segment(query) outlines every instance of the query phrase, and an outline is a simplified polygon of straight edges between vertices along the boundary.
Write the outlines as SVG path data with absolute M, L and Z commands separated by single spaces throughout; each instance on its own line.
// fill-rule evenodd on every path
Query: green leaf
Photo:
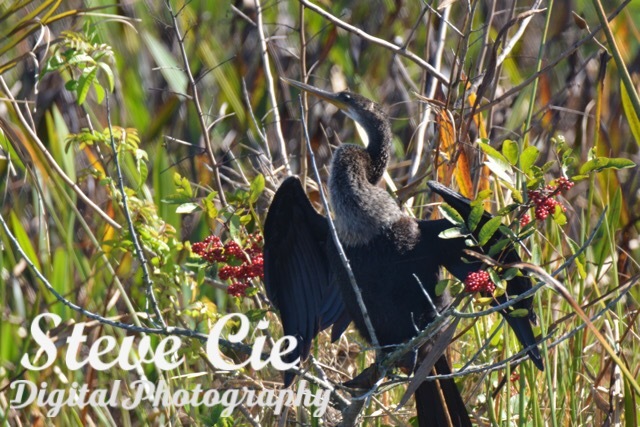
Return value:
M 534 220 L 528 224 L 527 225 L 519 235 L 518 238 L 520 240 L 525 240 L 529 237 L 536 232 L 535 224 Z
M 520 166 L 525 173 L 529 174 L 533 165 L 535 164 L 537 160 L 539 155 L 539 151 L 536 147 L 532 146 L 527 146 L 529 147 L 525 148 L 520 156 Z
M 253 216 L 249 213 L 250 214 L 243 215 L 239 217 L 240 223 L 241 225 L 246 226 L 250 223 L 253 218 Z
M 518 160 L 518 156 L 519 152 L 518 145 L 516 142 L 507 139 L 503 143 L 502 149 L 502 153 L 507 160 L 508 160 L 511 165 L 516 165 Z
M 446 229 L 439 233 L 438 237 L 442 239 L 447 239 L 460 238 L 466 236 L 464 235 L 463 235 L 460 228 L 458 227 L 454 227 Z
M 181 214 L 187 214 L 191 213 L 200 208 L 200 206 L 196 203 L 188 202 L 190 203 L 184 203 L 177 207 L 176 209 L 176 213 Z
M 489 189 L 486 189 L 479 192 L 476 198 L 476 200 L 481 200 L 483 201 L 493 195 L 493 191 Z
M 487 222 L 481 229 L 478 238 L 480 246 L 483 246 L 488 243 L 488 242 L 498 229 L 501 224 L 501 217 L 494 217 Z
M 553 217 L 554 222 L 561 226 L 565 225 L 567 223 L 567 219 L 561 206 L 557 205 L 556 205 L 554 210 Z
M 162 42 L 149 32 L 144 32 L 142 38 L 147 47 L 164 78 L 172 91 L 178 93 L 184 93 L 187 91 L 188 81 L 185 73 L 181 71 L 181 64 L 178 63 L 172 52 L 169 51 Z
M 467 223 L 468 227 L 471 232 L 475 231 L 482 217 L 485 212 L 482 202 L 472 202 L 472 209 L 469 216 Z
M 96 77 L 97 73 L 97 67 L 93 66 L 87 68 L 83 71 L 82 75 L 78 81 L 78 86 L 76 91 L 78 96 L 78 104 L 81 105 L 83 104 L 94 81 Z
M 438 208 L 440 212 L 443 216 L 445 218 L 450 222 L 455 225 L 460 226 L 464 225 L 464 220 L 460 214 L 451 206 L 443 202 Z
M 503 280 L 508 281 L 512 279 L 518 275 L 519 271 L 518 269 L 514 268 L 509 268 L 503 273 L 502 278 Z
M 624 158 L 618 158 L 596 157 L 582 165 L 579 172 L 581 174 L 585 174 L 589 173 L 593 171 L 600 171 L 606 169 L 616 169 L 618 170 L 626 168 L 631 168 L 637 166 L 634 162 L 628 159 Z
M 252 204 L 256 202 L 264 190 L 265 186 L 265 180 L 263 174 L 258 174 L 251 183 L 250 188 L 250 195 L 249 199 Z
M 490 276 L 491 280 L 496 286 L 497 288 L 504 289 L 504 285 L 503 281 L 496 271 L 492 268 L 487 270 Z
M 227 222 L 228 228 L 229 226 L 229 231 L 230 235 L 234 240 L 239 241 L 241 236 L 241 225 L 239 216 L 238 216 L 234 214 L 233 213 Z
M 640 120 L 639 116 L 640 112 L 634 110 L 634 108 L 626 88 L 621 79 L 620 87 L 621 93 L 622 103 L 625 115 L 627 119 L 631 132 L 635 139 L 637 144 L 640 146 Z
M 485 165 L 497 176 L 503 180 L 510 183 L 513 181 L 511 176 L 512 170 L 511 166 L 505 157 L 493 147 L 486 143 L 479 141 L 478 144 L 481 149 L 487 156 L 487 160 L 485 161 Z
M 186 197 L 191 198 L 193 197 L 193 192 L 189 181 L 187 178 L 183 177 L 176 171 L 173 178 L 175 184 L 177 188 L 177 193 Z
M 212 192 L 204 199 L 203 200 L 203 206 L 205 211 L 210 219 L 216 219 L 218 215 L 218 210 L 215 205 L 214 198 L 216 194 L 216 192 Z
M 77 64 L 75 65 L 84 64 L 95 64 L 95 60 L 90 55 L 80 53 L 82 54 L 75 54 L 68 59 L 67 61 L 68 65 L 72 65 Z M 89 68 L 93 68 L 91 67 L 86 67 Z
M 504 181 L 504 185 L 510 190 L 512 194 L 512 198 L 517 202 L 519 203 L 523 203 L 523 198 L 521 193 L 515 186 L 510 183 Z
M 503 216 L 507 214 L 512 212 L 520 207 L 520 203 L 513 203 L 506 206 L 499 210 L 496 214 L 498 216 Z
M 621 214 L 622 210 L 622 196 L 621 189 L 622 188 L 618 187 L 613 197 L 609 202 L 609 210 L 607 215 L 608 217 L 609 226 L 613 229 L 617 229 L 620 225 Z
M 576 182 L 579 181 L 584 180 L 589 178 L 589 175 L 585 174 L 580 174 L 582 175 L 575 175 L 571 177 L 571 180 Z
M 529 316 L 529 312 L 527 309 L 523 308 L 519 308 L 509 312 L 510 313 L 508 313 L 510 317 L 523 318 L 527 317 Z
M 264 309 L 250 309 L 244 313 L 248 318 L 251 322 L 257 322 L 263 319 L 266 315 L 268 311 Z
M 65 83 L 65 89 L 66 89 L 71 92 L 75 91 L 77 89 L 78 85 L 78 81 L 76 80 L 70 80 Z
M 167 204 L 181 204 L 189 202 L 193 200 L 193 198 L 184 196 L 177 194 L 171 194 L 160 200 L 162 203 Z
M 17 241 L 21 248 L 28 258 L 39 271 L 42 271 L 36 252 L 29 238 L 27 233 L 23 227 L 21 222 L 16 215 L 14 211 L 11 211 L 11 222 L 14 236 L 15 236 Z
M 137 183 L 140 188 L 145 183 L 148 176 L 148 167 L 146 162 L 148 158 L 146 151 L 137 149 L 135 151 L 135 157 L 136 169 L 138 173 Z
M 478 144 L 482 151 L 490 158 L 494 159 L 498 162 L 503 164 L 507 167 L 509 166 L 506 158 L 499 152 L 488 143 L 483 141 L 478 141 Z
M 105 91 L 102 85 L 99 84 L 97 80 L 96 79 L 93 86 L 96 93 L 96 99 L 97 103 L 101 104 L 103 101 L 105 97 Z
M 113 70 L 112 72 L 110 66 L 103 62 L 100 62 L 97 64 L 107 77 L 108 87 L 110 92 L 113 92 L 115 87 Z

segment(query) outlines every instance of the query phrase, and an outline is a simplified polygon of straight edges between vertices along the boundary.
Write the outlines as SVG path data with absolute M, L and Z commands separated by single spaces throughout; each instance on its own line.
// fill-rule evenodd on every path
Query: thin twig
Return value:
M 426 70 L 430 73 L 437 79 L 445 85 L 449 84 L 448 79 L 425 60 L 400 46 L 391 43 L 383 39 L 372 36 L 364 31 L 345 22 L 314 4 L 307 0 L 299 0 L 302 4 L 338 26 L 370 42 L 383 47 L 401 56 L 408 58 L 422 68 Z
M 447 379 L 465 376 L 470 374 L 483 373 L 488 373 L 494 371 L 501 370 L 509 364 L 513 365 L 518 364 L 529 359 L 526 353 L 538 344 L 534 344 L 524 349 L 510 357 L 499 362 L 493 364 L 473 367 L 466 370 L 459 370 L 451 374 L 430 376 L 427 380 L 432 380 Z M 627 284 L 620 287 L 620 294 L 610 301 L 606 306 L 589 319 L 592 322 L 602 316 L 616 304 L 631 290 L 633 286 L 640 279 L 640 275 L 628 280 Z M 587 327 L 587 323 L 582 323 L 569 332 L 548 344 L 546 348 L 550 349 L 555 347 L 574 336 L 580 331 Z M 551 332 L 538 341 L 541 342 L 551 339 L 555 332 Z
M 619 49 L 616 43 L 615 38 L 608 24 L 608 20 L 605 12 L 600 0 L 593 0 L 592 2 L 595 8 L 603 30 L 607 39 L 610 49 L 616 63 L 619 75 L 630 99 L 636 115 L 640 115 L 640 99 L 634 83 L 625 64 Z M 639 144 L 640 144 L 640 141 L 635 141 Z
M 306 56 L 306 32 L 304 18 L 305 12 L 305 8 L 304 4 L 300 4 L 299 16 L 300 26 L 300 59 L 301 81 L 306 84 L 308 83 L 308 78 Z M 300 157 L 299 162 L 300 164 L 299 173 L 302 182 L 302 186 L 306 191 L 307 171 L 307 144 L 301 144 L 300 151 Z M 308 119 L 308 96 L 306 91 L 302 91 L 303 115 L 300 119 L 306 123 Z
M 575 313 L 579 316 L 597 339 L 604 350 L 608 353 L 610 358 L 617 364 L 629 383 L 638 394 L 640 394 L 640 385 L 635 379 L 635 375 L 630 371 L 626 365 L 620 358 L 616 352 L 610 345 L 608 341 L 583 310 L 570 293 L 561 283 L 538 266 L 528 263 L 520 262 L 503 265 L 506 268 L 517 268 L 528 272 L 554 288 L 567 302 L 573 309 Z
M 416 133 L 417 137 L 415 150 L 409 173 L 409 178 L 408 185 L 415 181 L 422 159 L 422 154 L 427 132 L 427 126 L 432 110 L 431 106 L 427 103 Z M 443 57 L 447 31 L 446 33 L 447 26 L 445 22 L 448 18 L 451 7 L 447 6 L 444 11 L 438 33 L 437 48 L 435 55 L 434 64 L 435 69 L 440 69 Z M 433 100 L 437 86 L 431 83 L 427 97 Z M 405 204 L 412 206 L 414 198 L 410 198 Z
M 291 175 L 291 172 L 285 140 L 282 132 L 281 123 L 277 100 L 275 94 L 275 85 L 272 73 L 271 73 L 269 56 L 267 43 L 265 37 L 263 26 L 263 15 L 260 0 L 255 0 L 257 20 L 257 28 L 260 40 L 261 52 L 263 63 L 263 68 L 267 82 L 266 89 L 271 105 L 274 118 L 274 123 L 277 139 L 280 149 L 283 162 L 287 175 Z
M 504 311 L 533 294 L 543 286 L 545 282 L 541 282 L 527 291 L 511 299 L 504 303 L 485 310 L 472 313 L 463 313 L 456 309 L 464 295 L 462 294 L 443 312 L 438 315 L 427 327 L 411 340 L 400 346 L 392 353 L 385 358 L 380 363 L 383 369 L 387 369 L 393 365 L 410 350 L 419 346 L 428 341 L 440 331 L 447 320 L 452 318 L 479 318 L 500 311 Z M 448 376 L 439 375 L 426 377 L 427 381 L 444 378 L 452 378 L 456 376 L 462 376 L 472 373 L 485 372 L 501 369 L 509 363 L 518 363 L 528 359 L 527 352 L 538 346 L 538 342 L 536 342 L 507 359 L 491 365 L 471 368 L 469 363 L 462 369 Z M 551 274 L 556 276 L 573 262 L 586 248 L 590 246 L 605 217 L 606 208 L 596 225 L 583 245 L 556 270 Z M 486 346 L 485 344 L 469 360 L 476 359 Z M 476 256 L 476 252 L 468 251 L 469 255 Z M 553 335 L 550 334 L 539 342 L 542 342 Z M 488 257 L 482 256 L 486 263 Z
M 455 316 L 465 318 L 471 318 L 483 316 L 507 309 L 516 303 L 531 296 L 539 289 L 544 286 L 544 282 L 540 282 L 528 290 L 510 299 L 505 303 L 497 305 L 485 310 L 473 313 L 463 313 L 458 311 L 454 311 Z M 564 263 L 550 274 L 555 277 L 566 268 L 591 245 L 605 218 L 608 207 L 605 206 L 600 216 L 598 221 L 588 237 L 579 249 L 567 259 Z M 486 257 L 474 251 L 468 250 L 464 250 L 467 255 L 486 261 Z
M 602 25 L 597 25 L 588 35 L 574 43 L 566 50 L 556 58 L 550 62 L 538 72 L 533 74 L 525 79 L 523 82 L 512 88 L 504 92 L 501 96 L 490 101 L 480 106 L 472 112 L 476 114 L 484 111 L 502 102 L 510 97 L 521 93 L 524 88 L 525 88 L 540 76 L 550 70 L 554 69 L 556 65 L 566 58 L 572 55 L 579 47 L 593 39 L 598 32 L 602 29 Z M 608 16 L 608 21 L 613 20 L 624 8 L 632 0 L 623 0 L 625 1 Z
M 157 319 L 161 326 L 165 328 L 166 324 L 160 311 L 153 287 L 153 282 L 150 275 L 148 263 L 139 241 L 138 235 L 135 229 L 128 204 L 128 198 L 126 190 L 124 186 L 124 180 L 119 159 L 119 153 L 115 143 L 110 114 L 110 99 L 108 95 L 105 97 L 107 121 L 109 131 L 110 143 L 114 157 L 114 161 L 116 168 L 118 186 L 122 199 L 123 210 L 134 247 L 135 253 L 141 265 L 143 276 L 143 280 L 146 286 L 147 299 L 151 301 L 151 305 Z
M 142 327 L 113 320 L 89 311 L 82 307 L 70 301 L 59 293 L 42 273 L 37 268 L 26 254 L 16 238 L 11 231 L 2 214 L 0 214 L 0 223 L 10 241 L 35 275 L 54 296 L 58 302 L 90 319 L 94 320 L 106 325 L 132 332 L 167 336 L 171 335 L 196 338 L 204 342 L 209 337 L 199 331 L 173 327 L 157 328 Z M 236 351 L 240 351 L 246 354 L 251 354 L 252 348 L 243 344 L 235 343 L 231 343 L 225 340 L 220 340 L 221 345 Z
M 527 15 L 522 21 L 517 31 L 505 46 L 502 52 L 498 57 L 495 65 L 500 66 L 511 52 L 524 33 L 529 24 L 534 17 L 536 13 L 540 12 L 542 11 L 538 9 L 543 0 L 537 0 L 527 13 Z
M 0 83 L 4 92 L 11 101 L 17 116 L 19 120 L 48 163 L 53 169 L 72 190 L 91 208 L 97 213 L 112 227 L 117 230 L 121 230 L 122 226 L 119 224 L 98 206 L 95 203 L 92 199 L 88 197 L 68 175 L 64 171 L 56 161 L 30 125 L 22 113 L 13 95 L 7 86 L 4 78 L 0 76 Z
M 209 132 L 209 127 L 206 123 L 204 114 L 200 102 L 198 89 L 190 67 L 189 61 L 186 50 L 183 36 L 180 30 L 177 15 L 173 10 L 171 5 L 170 0 L 166 0 L 165 4 L 171 16 L 173 29 L 174 29 L 184 64 L 184 71 L 188 79 L 193 94 L 191 100 L 192 100 L 197 113 L 202 134 L 213 172 L 214 182 L 214 188 L 218 195 L 221 204 L 226 207 L 227 205 L 226 198 L 222 186 L 219 170 L 219 166 L 215 156 Z
M 360 309 L 362 313 L 365 325 L 370 336 L 372 344 L 377 352 L 380 347 L 379 343 L 365 304 L 348 259 L 345 254 L 341 244 L 331 216 L 328 202 L 320 184 L 321 180 L 320 174 L 315 161 L 315 156 L 312 149 L 307 127 L 305 121 L 301 120 L 305 139 L 308 149 L 313 171 L 319 186 L 318 190 L 322 200 L 333 241 L 336 247 L 339 256 L 345 268 L 358 303 Z M 303 111 L 304 107 L 301 96 L 299 96 L 300 105 L 302 116 L 304 117 Z
M 265 147 L 264 151 L 266 154 L 269 161 L 271 162 L 271 155 L 266 136 L 261 130 L 252 108 L 250 99 L 245 79 L 242 77 L 242 87 L 243 97 L 244 101 L 253 123 L 256 129 L 256 131 L 261 141 L 264 143 Z

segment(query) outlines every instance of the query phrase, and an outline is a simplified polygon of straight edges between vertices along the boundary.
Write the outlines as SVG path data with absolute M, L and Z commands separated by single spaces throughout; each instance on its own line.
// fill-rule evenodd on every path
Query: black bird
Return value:
M 329 183 L 330 200 L 336 229 L 361 293 L 380 346 L 393 347 L 408 341 L 435 319 L 436 313 L 424 293 L 425 289 L 438 310 L 442 310 L 451 302 L 448 294 L 437 296 L 435 290 L 441 265 L 461 280 L 482 266 L 481 262 L 465 260 L 463 250 L 467 248 L 463 239 L 440 239 L 439 234 L 453 225 L 447 220 L 416 220 L 404 214 L 392 196 L 378 186 L 389 161 L 392 136 L 389 118 L 378 105 L 365 97 L 347 91 L 332 93 L 298 82 L 287 80 L 289 84 L 313 94 L 335 105 L 364 129 L 369 143 L 366 148 L 352 144 L 343 144 L 334 152 Z M 268 297 L 280 312 L 285 334 L 297 337 L 298 346 L 288 360 L 305 359 L 309 354 L 311 343 L 320 331 L 332 326 L 332 340 L 338 339 L 352 320 L 361 336 L 372 342 L 351 284 L 332 240 L 327 219 L 313 208 L 297 178 L 289 177 L 279 188 L 269 209 L 264 230 L 265 285 Z M 452 379 L 439 382 L 424 381 L 417 390 L 415 396 L 420 426 L 471 425 L 464 403 Z M 503 314 L 521 343 L 530 349 L 527 354 L 539 369 L 543 367 L 529 319 Z M 471 212 L 470 200 L 434 182 L 430 182 L 429 187 L 466 218 Z M 530 279 L 517 275 L 508 283 L 507 292 L 510 298 L 531 288 Z M 446 356 L 441 355 L 434 367 L 439 374 L 451 372 Z M 509 248 L 498 261 L 505 262 L 520 260 L 514 250 Z M 528 309 L 532 321 L 531 299 L 524 299 L 515 307 Z M 292 382 L 294 375 L 285 372 L 285 387 Z M 430 349 L 427 344 L 417 352 L 421 358 Z M 485 213 L 477 230 L 492 217 Z M 497 233 L 484 249 L 502 237 Z

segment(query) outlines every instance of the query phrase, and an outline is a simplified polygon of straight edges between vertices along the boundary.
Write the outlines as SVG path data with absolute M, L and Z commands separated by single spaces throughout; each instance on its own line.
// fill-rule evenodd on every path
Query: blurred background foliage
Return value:
M 638 168 L 579 170 L 595 156 L 639 161 L 640 125 L 637 112 L 621 90 L 621 69 L 602 52 L 612 49 L 601 32 L 586 38 L 599 24 L 593 1 L 540 2 L 508 0 L 422 2 L 395 0 L 318 2 L 319 7 L 370 35 L 402 47 L 434 65 L 449 83 L 442 86 L 419 64 L 337 25 L 293 0 L 245 1 L 199 0 L 172 2 L 184 50 L 165 1 L 15 1 L 0 3 L 0 172 L 1 212 L 26 255 L 61 295 L 94 313 L 135 324 L 136 313 L 151 313 L 144 277 L 124 213 L 107 122 L 111 117 L 134 225 L 148 259 L 160 307 L 169 324 L 206 331 L 221 312 L 243 311 L 262 319 L 268 304 L 259 291 L 246 298 L 231 298 L 213 269 L 191 253 L 190 244 L 212 234 L 242 242 L 249 233 L 259 233 L 268 203 L 289 161 L 293 173 L 307 175 L 306 152 L 302 145 L 298 95 L 277 77 L 308 81 L 320 87 L 337 91 L 348 87 L 382 104 L 391 116 L 396 137 L 388 184 L 418 217 L 432 216 L 433 198 L 424 191 L 426 178 L 438 179 L 473 198 L 481 189 L 495 190 L 486 206 L 496 212 L 513 197 L 493 169 L 482 167 L 486 157 L 475 141 L 482 137 L 499 152 L 505 140 L 517 141 L 518 155 L 529 145 L 537 147 L 546 182 L 563 175 L 576 178 L 578 184 L 563 198 L 568 223 L 540 222 L 526 244 L 532 256 L 525 258 L 552 272 L 580 247 L 603 217 L 591 246 L 559 277 L 587 312 L 594 315 L 637 276 L 640 178 Z M 198 340 L 185 340 L 188 362 L 175 372 L 164 373 L 149 365 L 139 372 L 67 371 L 62 360 L 43 372 L 24 371 L 18 363 L 23 354 L 36 351 L 26 329 L 37 314 L 48 311 L 60 314 L 65 322 L 51 334 L 64 339 L 72 323 L 89 320 L 61 304 L 43 287 L 3 231 L 0 261 L 2 313 L 0 325 L 0 421 L 17 424 L 192 425 L 274 425 L 279 419 L 268 410 L 247 410 L 226 418 L 201 407 L 123 410 L 66 408 L 53 420 L 35 405 L 18 413 L 8 409 L 11 381 L 20 378 L 49 382 L 49 390 L 77 381 L 98 387 L 116 379 L 170 377 L 174 388 L 190 388 L 196 381 L 220 388 L 257 384 L 271 387 L 281 379 L 270 370 L 223 375 L 210 370 Z M 545 354 L 548 371 L 537 374 L 527 362 L 522 368 L 461 377 L 460 388 L 481 425 L 599 425 L 619 419 L 628 426 L 638 425 L 638 397 L 591 335 L 582 331 Z M 638 381 L 640 359 L 637 285 L 596 320 Z M 305 98 L 313 149 L 325 179 L 333 146 L 357 138 L 356 128 L 330 106 Z M 640 86 L 640 2 L 603 1 L 607 14 L 619 13 L 610 26 L 637 91 Z M 336 369 L 329 377 L 341 382 L 372 361 L 352 331 L 334 347 L 324 335 L 317 344 L 315 357 Z M 542 328 L 560 337 L 582 324 L 569 305 L 547 288 L 535 298 Z M 365 412 L 367 425 L 400 425 L 410 423 L 412 408 L 393 413 L 401 392 L 397 387 L 381 394 Z M 467 325 L 466 332 L 452 347 L 451 355 L 458 369 L 493 332 L 494 317 Z M 507 332 L 495 335 L 482 361 L 496 361 L 517 349 Z M 183 58 L 187 58 L 218 167 L 213 166 Z M 126 332 L 92 322 L 90 341 L 106 334 L 124 337 Z M 498 67 L 491 52 L 502 53 L 519 28 L 525 31 Z M 319 424 L 300 407 L 285 416 L 306 424 Z M 270 66 L 266 70 L 258 22 L 262 23 Z M 318 201 L 317 185 L 308 178 L 309 196 Z M 532 178 L 514 167 L 519 185 Z M 217 168 L 225 198 L 221 198 L 214 174 Z M 339 414 L 333 410 L 323 421 L 332 425 Z

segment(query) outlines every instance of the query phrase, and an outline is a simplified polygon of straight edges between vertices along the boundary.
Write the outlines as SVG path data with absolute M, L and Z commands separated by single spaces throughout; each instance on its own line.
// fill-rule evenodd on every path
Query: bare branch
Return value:
M 128 197 L 124 185 L 124 180 L 120 163 L 118 149 L 115 143 L 110 114 L 110 99 L 108 94 L 105 99 L 106 103 L 106 108 L 107 122 L 109 131 L 110 143 L 114 157 L 114 161 L 116 168 L 118 186 L 122 200 L 123 210 L 134 247 L 136 256 L 140 262 L 143 274 L 143 280 L 146 286 L 147 301 L 151 301 L 152 308 L 158 321 L 163 328 L 166 328 L 166 324 L 160 311 L 153 287 L 153 282 L 150 275 L 148 263 L 139 241 L 138 234 L 135 229 L 128 204 Z
M 184 64 L 184 71 L 188 79 L 192 92 L 192 100 L 197 113 L 204 143 L 210 160 L 214 178 L 214 188 L 218 195 L 220 201 L 223 206 L 227 206 L 226 198 L 223 190 L 219 171 L 219 167 L 215 155 L 209 132 L 210 129 L 206 123 L 204 114 L 201 105 L 197 85 L 193 76 L 190 66 L 184 43 L 184 36 L 180 30 L 177 18 L 178 14 L 173 11 L 170 0 L 166 0 L 165 3 L 167 9 L 171 15 L 172 21 L 172 26 L 176 34 L 178 45 L 179 46 Z
M 281 127 L 281 122 L 279 113 L 277 100 L 275 96 L 275 85 L 272 73 L 271 72 L 268 48 L 264 33 L 263 22 L 262 8 L 259 0 L 255 0 L 257 19 L 257 27 L 261 45 L 261 51 L 264 67 L 263 68 L 267 82 L 267 91 L 272 108 L 274 119 L 274 124 L 277 138 L 283 160 L 283 162 L 287 175 L 291 175 L 291 171 L 289 163 L 287 149 Z
M 299 0 L 303 5 L 317 13 L 338 26 L 368 41 L 385 48 L 399 55 L 409 59 L 430 73 L 444 85 L 449 85 L 448 79 L 430 64 L 422 58 L 400 46 L 391 43 L 383 39 L 372 36 L 364 31 L 345 22 L 307 0 Z
M 345 253 L 339 240 L 336 229 L 330 214 L 330 210 L 328 202 L 320 184 L 321 180 L 315 159 L 307 129 L 306 123 L 302 119 L 302 123 L 305 139 L 309 153 L 312 166 L 316 179 L 319 184 L 319 191 L 326 213 L 327 219 L 333 240 L 341 260 L 346 270 L 357 300 L 360 309 L 362 313 L 367 330 L 370 336 L 372 345 L 379 351 L 380 346 L 374 329 L 361 293 L 350 265 Z M 299 96 L 301 111 L 301 117 L 304 117 L 302 98 Z

